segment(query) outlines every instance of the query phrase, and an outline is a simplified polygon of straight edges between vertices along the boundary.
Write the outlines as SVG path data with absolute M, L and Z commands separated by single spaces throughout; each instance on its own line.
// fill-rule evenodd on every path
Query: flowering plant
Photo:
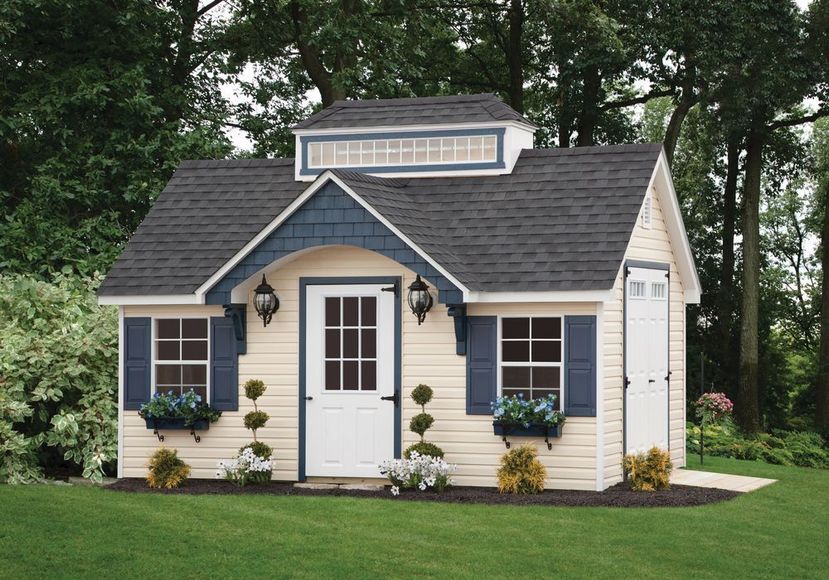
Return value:
M 695 403 L 697 416 L 703 423 L 708 424 L 717 423 L 730 416 L 733 410 L 733 404 L 723 392 L 714 392 L 712 393 L 704 393 Z
M 189 426 L 198 421 L 205 421 L 212 423 L 218 420 L 222 412 L 211 407 L 207 403 L 203 402 L 201 396 L 190 390 L 180 395 L 176 395 L 171 391 L 165 394 L 156 392 L 149 402 L 142 404 L 138 412 L 141 417 L 145 419 L 178 418 L 184 418 L 184 424 Z
M 532 400 L 525 400 L 520 392 L 518 395 L 507 397 L 498 397 L 491 405 L 495 421 L 504 424 L 520 424 L 527 428 L 532 424 L 540 424 L 550 426 L 562 425 L 566 419 L 563 413 L 555 410 L 556 395 L 552 394 Z
M 216 478 L 229 480 L 236 485 L 241 487 L 250 482 L 255 483 L 261 483 L 270 481 L 272 470 L 272 460 L 257 456 L 251 447 L 244 447 L 234 460 L 226 461 L 220 460 L 217 465 Z
M 411 451 L 409 459 L 394 459 L 383 462 L 379 467 L 382 474 L 388 477 L 392 484 L 391 493 L 396 496 L 400 493 L 400 488 L 422 490 L 433 489 L 438 492 L 442 492 L 454 483 L 449 476 L 457 469 L 456 465 L 448 464 L 443 458 L 426 455 L 422 455 L 416 451 Z

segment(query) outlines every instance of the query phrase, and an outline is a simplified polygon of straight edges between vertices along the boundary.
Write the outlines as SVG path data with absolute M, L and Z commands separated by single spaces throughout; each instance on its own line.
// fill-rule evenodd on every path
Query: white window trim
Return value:
M 512 315 L 497 315 L 497 328 L 496 361 L 497 366 L 496 379 L 496 396 L 501 397 L 503 393 L 502 376 L 503 371 L 502 348 L 502 329 L 503 319 L 508 318 L 558 318 L 561 322 L 561 339 L 545 339 L 551 341 L 560 340 L 561 344 L 562 361 L 558 362 L 527 363 L 507 362 L 507 366 L 522 366 L 526 367 L 539 366 L 549 367 L 553 368 L 558 367 L 560 370 L 560 383 L 558 400 L 560 412 L 564 413 L 565 405 L 564 393 L 565 391 L 564 378 L 565 334 L 565 315 L 535 314 L 516 314 Z
M 210 323 L 210 317 L 204 316 L 190 316 L 180 315 L 178 316 L 165 316 L 151 317 L 151 357 L 152 365 L 151 388 L 151 398 L 157 391 L 156 376 L 156 367 L 160 364 L 177 364 L 181 365 L 190 364 L 204 364 L 206 368 L 205 403 L 209 404 L 211 392 L 211 380 L 210 365 L 212 350 L 212 341 Z M 175 361 L 165 360 L 158 360 L 156 354 L 156 341 L 175 340 L 181 341 L 183 339 L 157 339 L 157 321 L 162 320 L 177 320 L 181 321 L 183 319 L 202 319 L 207 321 L 207 351 L 206 360 L 179 360 Z
M 322 343 L 323 363 L 332 362 L 340 362 L 340 388 L 329 390 L 325 388 L 325 377 L 326 369 L 323 367 L 323 391 L 327 394 L 345 394 L 343 395 L 374 393 L 378 391 L 376 369 L 375 373 L 375 390 L 362 389 L 362 362 L 374 362 L 378 365 L 379 346 L 376 341 L 379 333 L 379 299 L 376 304 L 375 322 L 374 326 L 362 324 L 362 298 L 373 297 L 377 296 L 363 293 L 345 293 L 338 296 L 325 296 L 325 299 L 337 297 L 340 301 L 340 323 L 343 316 L 342 306 L 344 298 L 358 298 L 358 326 L 346 326 L 342 324 L 335 326 L 327 325 L 325 319 L 325 306 L 323 306 L 323 331 Z M 358 358 L 344 358 L 344 330 L 356 330 L 358 334 Z M 344 365 L 346 361 L 357 362 L 358 374 L 358 389 L 343 389 Z M 326 351 L 326 330 L 340 330 L 340 341 L 339 345 L 340 357 L 326 357 Z M 362 357 L 362 329 L 375 329 L 375 357 Z

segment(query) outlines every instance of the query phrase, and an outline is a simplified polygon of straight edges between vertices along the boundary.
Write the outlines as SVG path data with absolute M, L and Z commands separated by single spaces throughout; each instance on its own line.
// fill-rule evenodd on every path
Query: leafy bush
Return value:
M 249 399 L 255 402 L 258 398 L 264 394 L 266 387 L 263 381 L 256 379 L 250 379 L 245 383 L 244 388 L 245 396 Z
M 752 436 L 743 436 L 731 422 L 726 422 L 721 425 L 706 425 L 704 434 L 705 453 L 714 456 L 728 457 L 745 460 L 760 461 L 787 466 L 796 466 L 828 469 L 829 465 L 829 452 L 822 437 L 818 433 L 774 430 L 771 434 L 763 433 Z M 691 453 L 698 453 L 700 442 L 700 427 L 689 423 L 686 427 L 686 440 L 687 450 Z
M 270 417 L 263 411 L 258 410 L 257 399 L 264 394 L 266 387 L 262 380 L 255 379 L 250 379 L 245 383 L 244 388 L 245 394 L 247 398 L 251 399 L 254 405 L 254 410 L 247 413 L 243 419 L 245 427 L 253 432 L 254 443 L 257 441 L 257 430 L 265 426 Z
M 441 448 L 431 442 L 420 441 L 409 446 L 403 453 L 403 457 L 407 459 L 410 458 L 412 453 L 415 452 L 421 455 L 427 455 L 433 457 L 443 458 L 445 454 Z
M 541 398 L 530 400 L 524 400 L 523 395 L 519 393 L 518 395 L 507 397 L 500 397 L 491 403 L 494 421 L 505 424 L 522 425 L 527 428 L 532 424 L 539 424 L 551 426 L 564 424 L 566 418 L 564 414 L 554 409 L 556 396 L 552 394 Z
M 150 488 L 176 488 L 190 475 L 190 467 L 183 462 L 177 455 L 177 451 L 173 449 L 169 449 L 165 447 L 160 447 L 152 456 L 149 463 L 149 471 L 146 479 Z
M 80 467 L 84 477 L 99 481 L 117 456 L 117 393 L 118 335 L 117 308 L 98 306 L 94 292 L 102 278 L 82 279 L 72 276 L 69 270 L 54 276 L 51 283 L 20 275 L 0 277 L 0 482 L 21 483 L 38 480 L 42 475 L 42 464 L 70 462 Z
M 141 405 L 138 414 L 145 419 L 174 418 L 183 417 L 185 425 L 189 426 L 198 421 L 206 420 L 210 423 L 216 422 L 223 412 L 213 408 L 203 401 L 201 396 L 191 390 L 177 396 L 172 392 L 164 394 L 160 393 L 155 393 L 150 401 Z
M 411 418 L 410 425 L 410 430 L 415 433 L 421 436 L 422 441 L 425 433 L 434 423 L 434 418 L 427 413 L 420 413 Z
M 497 472 L 497 484 L 499 492 L 503 493 L 524 494 L 533 494 L 543 492 L 546 469 L 538 459 L 537 449 L 533 445 L 526 444 L 510 450 L 501 457 L 501 466 Z
M 380 473 L 387 476 L 392 484 L 391 493 L 397 496 L 401 488 L 408 489 L 417 489 L 423 492 L 430 488 L 440 493 L 453 484 L 450 475 L 456 470 L 456 466 L 446 463 L 442 458 L 419 454 L 417 451 L 412 451 L 409 458 L 389 460 L 380 465 Z
M 256 437 L 256 430 L 257 430 L 265 425 L 269 418 L 268 414 L 262 411 L 252 411 L 246 414 L 243 420 L 245 427 L 253 431 L 254 433 L 254 437 Z
M 272 448 L 268 445 L 262 442 L 254 441 L 240 448 L 239 453 L 243 453 L 246 448 L 250 448 L 256 456 L 266 459 L 271 458 L 273 452 Z
M 223 461 L 218 461 L 218 469 L 216 473 L 216 478 L 229 480 L 241 488 L 248 483 L 262 483 L 270 481 L 272 472 L 272 462 L 267 458 L 259 456 L 255 453 L 251 446 L 245 446 L 236 458 L 227 462 Z
M 420 384 L 414 388 L 411 394 L 411 397 L 415 403 L 421 406 L 423 412 L 425 412 L 425 405 L 431 401 L 433 396 L 433 390 L 428 385 Z
M 662 450 L 655 446 L 646 453 L 630 454 L 625 456 L 623 460 L 623 468 L 630 480 L 632 489 L 639 491 L 652 491 L 666 489 L 670 487 L 669 477 L 673 467 L 668 451 Z

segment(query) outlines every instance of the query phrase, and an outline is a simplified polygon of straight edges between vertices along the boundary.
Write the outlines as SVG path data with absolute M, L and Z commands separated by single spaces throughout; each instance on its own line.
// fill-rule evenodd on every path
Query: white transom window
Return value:
M 562 409 L 562 356 L 563 346 L 561 317 L 503 317 L 501 321 L 500 362 L 500 375 L 501 395 L 508 396 L 522 394 L 525 399 L 540 398 L 553 393 L 556 397 L 556 409 Z
M 208 334 L 208 320 L 204 318 L 160 318 L 154 320 L 154 348 L 153 365 L 154 387 L 156 392 L 180 394 L 192 389 L 201 396 L 203 400 L 207 400 Z
M 428 138 L 359 140 L 326 142 L 311 142 L 308 146 L 308 167 L 316 169 L 338 167 L 366 167 L 434 165 L 484 162 L 496 162 L 498 157 L 497 146 L 497 137 L 493 135 Z

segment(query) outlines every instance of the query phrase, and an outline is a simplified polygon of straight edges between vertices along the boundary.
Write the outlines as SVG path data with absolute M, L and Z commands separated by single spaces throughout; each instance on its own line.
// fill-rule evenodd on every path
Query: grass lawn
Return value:
M 95 577 L 371 577 L 577 577 L 690 578 L 731 577 L 826 578 L 829 571 L 829 472 L 707 457 L 704 469 L 780 479 L 779 483 L 722 504 L 691 508 L 657 508 L 645 509 L 485 506 L 317 497 L 131 495 L 84 487 L 31 486 L 21 487 L 0 486 L 0 578 Z M 699 468 L 698 459 L 691 458 L 691 468 Z

